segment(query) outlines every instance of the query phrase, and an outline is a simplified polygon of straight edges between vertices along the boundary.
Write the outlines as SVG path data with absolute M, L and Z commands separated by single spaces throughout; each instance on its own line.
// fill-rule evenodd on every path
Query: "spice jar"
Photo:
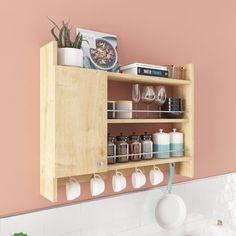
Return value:
M 117 136 L 116 139 L 117 139 L 116 146 L 116 154 L 117 156 L 116 161 L 119 162 L 128 162 L 129 160 L 129 146 L 127 142 L 127 136 L 124 136 L 123 133 L 120 133 L 120 136 Z
M 141 147 L 140 136 L 134 134 L 136 133 L 134 131 L 133 134 L 129 136 L 129 151 L 130 155 L 129 156 L 131 161 L 137 161 L 141 160 Z
M 141 145 L 142 159 L 145 160 L 152 159 L 153 157 L 153 143 L 151 139 L 151 135 L 148 135 L 146 131 L 141 137 Z
M 107 142 L 107 153 L 108 157 L 107 158 L 107 162 L 108 164 L 112 164 L 116 163 L 116 151 L 115 138 L 114 136 L 110 136 L 109 132 L 108 134 Z

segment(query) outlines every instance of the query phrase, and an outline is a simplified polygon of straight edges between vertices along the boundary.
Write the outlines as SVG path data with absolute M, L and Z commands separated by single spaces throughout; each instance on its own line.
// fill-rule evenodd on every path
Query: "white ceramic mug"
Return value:
M 154 166 L 152 170 L 150 170 L 149 175 L 150 181 L 152 185 L 157 185 L 163 181 L 164 180 L 164 176 L 163 172 L 158 168 L 160 167 Z
M 132 173 L 132 184 L 135 189 L 142 187 L 144 184 L 145 186 L 146 181 L 146 177 L 145 176 L 141 170 L 137 168 L 135 171 L 135 172 Z
M 117 100 L 119 101 L 116 101 L 116 110 L 124 110 L 122 111 L 117 111 L 116 114 L 116 118 L 121 119 L 128 119 L 132 118 L 132 101 L 121 100 Z
M 112 183 L 113 191 L 115 192 L 119 192 L 126 188 L 127 182 L 125 177 L 121 172 L 117 171 L 116 172 L 113 176 L 112 179 Z
M 90 187 L 91 195 L 93 196 L 95 196 L 99 195 L 105 191 L 105 183 L 101 176 L 97 174 L 94 174 L 90 181 Z
M 80 196 L 81 190 L 79 182 L 76 179 L 72 177 L 66 182 L 66 196 L 67 200 L 73 200 Z

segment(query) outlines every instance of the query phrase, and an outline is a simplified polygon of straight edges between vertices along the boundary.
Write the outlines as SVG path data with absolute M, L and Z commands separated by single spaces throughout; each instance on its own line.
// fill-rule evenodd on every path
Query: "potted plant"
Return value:
M 61 29 L 53 20 L 49 19 L 53 24 L 54 26 L 51 30 L 51 32 L 54 38 L 57 42 L 58 52 L 58 63 L 59 65 L 63 65 L 76 66 L 83 67 L 83 52 L 81 48 L 81 47 L 83 40 L 83 35 L 79 32 L 76 36 L 74 42 L 71 39 L 71 35 L 70 33 L 71 29 L 69 26 L 69 22 L 66 22 L 62 21 L 62 24 Z M 59 34 L 56 34 L 55 30 L 57 30 Z

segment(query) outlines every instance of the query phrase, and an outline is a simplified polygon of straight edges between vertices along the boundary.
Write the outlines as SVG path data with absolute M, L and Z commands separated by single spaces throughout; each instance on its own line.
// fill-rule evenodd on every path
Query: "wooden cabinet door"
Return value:
M 106 72 L 101 71 L 87 70 L 69 67 L 56 66 L 55 108 L 55 146 L 56 144 L 55 153 L 55 177 L 62 177 L 79 175 L 83 175 L 106 171 L 107 167 L 107 82 Z

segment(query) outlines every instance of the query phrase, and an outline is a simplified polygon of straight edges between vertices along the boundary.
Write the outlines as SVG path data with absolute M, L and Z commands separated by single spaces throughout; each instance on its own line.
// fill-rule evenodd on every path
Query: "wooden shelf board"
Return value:
M 108 119 L 107 122 L 109 124 L 128 124 L 135 123 L 133 124 L 138 123 L 184 123 L 188 121 L 188 119 Z
M 128 82 L 147 83 L 155 84 L 174 85 L 187 85 L 191 84 L 191 81 L 187 80 L 183 80 L 167 78 L 157 77 L 148 76 L 138 75 L 127 74 L 121 73 L 107 72 L 108 74 L 108 80 L 122 82 Z
M 133 83 L 137 83 L 156 84 L 160 84 L 173 86 L 182 85 L 190 85 L 192 82 L 189 80 L 174 79 L 170 78 L 156 77 L 150 76 L 136 75 L 128 74 L 113 72 L 109 72 L 93 69 L 81 68 L 73 66 L 65 66 L 57 65 L 54 67 L 59 68 L 64 68 L 64 70 L 67 70 L 76 72 L 80 73 L 82 72 L 86 73 L 88 71 L 92 71 L 96 73 L 96 72 L 103 73 L 107 75 L 108 80 L 113 81 L 122 82 Z
M 176 157 L 174 158 L 169 158 L 157 159 L 145 160 L 134 162 L 120 163 L 108 165 L 107 170 L 108 171 L 110 171 L 122 169 L 127 169 L 131 168 L 140 167 L 156 165 L 166 164 L 174 162 L 186 162 L 191 160 L 193 158 L 187 157 Z

